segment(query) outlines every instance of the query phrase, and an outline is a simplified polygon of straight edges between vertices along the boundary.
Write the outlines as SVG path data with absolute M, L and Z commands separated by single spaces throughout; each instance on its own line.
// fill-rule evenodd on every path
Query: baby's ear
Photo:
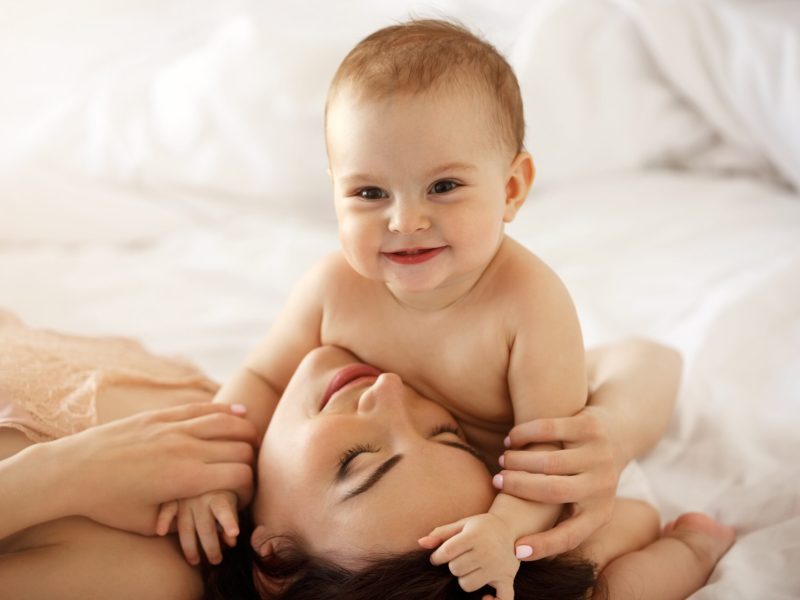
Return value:
M 526 200 L 535 176 L 535 168 L 532 157 L 528 152 L 522 151 L 516 156 L 512 162 L 506 185 L 506 193 L 505 210 L 503 218 L 504 222 L 508 223 L 513 221 L 519 209 Z

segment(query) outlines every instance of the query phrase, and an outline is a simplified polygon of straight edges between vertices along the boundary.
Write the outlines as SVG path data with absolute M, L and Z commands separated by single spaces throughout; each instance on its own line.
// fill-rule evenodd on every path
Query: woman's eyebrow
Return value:
M 403 457 L 402 453 L 392 456 L 380 465 L 364 483 L 348 492 L 339 502 L 343 502 L 363 493 L 372 487 L 394 467 L 396 466 Z M 436 442 L 438 443 L 460 449 L 467 452 L 484 463 L 483 457 L 473 447 L 455 441 L 447 440 L 441 440 Z
M 373 486 L 394 467 L 395 467 L 404 456 L 401 454 L 396 454 L 391 457 L 381 464 L 364 483 L 348 492 L 339 502 L 343 502 L 365 492 Z

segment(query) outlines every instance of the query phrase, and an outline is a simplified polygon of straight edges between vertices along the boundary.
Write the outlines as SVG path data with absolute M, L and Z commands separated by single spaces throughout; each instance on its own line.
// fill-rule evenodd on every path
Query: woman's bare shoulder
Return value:
M 199 572 L 185 561 L 173 535 L 163 538 L 141 536 L 100 525 L 84 518 L 74 517 L 43 524 L 25 532 L 14 550 L 0 555 L 0 587 L 12 597 L 80 599 L 91 597 L 113 597 L 117 599 L 135 599 L 194 600 L 202 597 L 202 580 Z

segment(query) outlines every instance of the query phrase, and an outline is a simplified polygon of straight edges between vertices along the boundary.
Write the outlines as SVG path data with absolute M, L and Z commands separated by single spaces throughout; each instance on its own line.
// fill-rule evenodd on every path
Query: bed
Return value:
M 79 1 L 6 4 L 0 24 L 0 213 L 0 304 L 32 325 L 89 334 L 121 334 L 138 338 L 156 353 L 185 355 L 218 380 L 224 380 L 270 324 L 301 272 L 338 245 L 322 137 L 322 109 L 327 84 L 341 57 L 357 40 L 380 26 L 408 16 L 452 15 L 483 34 L 508 56 L 519 76 L 526 107 L 528 138 L 538 168 L 536 187 L 509 232 L 556 268 L 575 298 L 588 345 L 640 334 L 676 346 L 684 355 L 684 378 L 676 412 L 664 441 L 641 462 L 665 522 L 688 510 L 706 511 L 738 529 L 738 542 L 720 563 L 697 599 L 800 598 L 800 245 L 800 8 L 791 0 L 512 1 L 492 6 L 475 2 L 289 3 L 186 1 Z

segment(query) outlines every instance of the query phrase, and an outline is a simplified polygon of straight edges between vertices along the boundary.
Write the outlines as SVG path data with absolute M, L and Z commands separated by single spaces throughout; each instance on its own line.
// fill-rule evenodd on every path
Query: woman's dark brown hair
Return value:
M 226 550 L 221 565 L 205 565 L 205 600 L 327 600 L 331 599 L 354 600 L 423 600 L 480 599 L 492 590 L 488 586 L 473 593 L 464 592 L 445 566 L 434 567 L 429 561 L 430 552 L 422 550 L 388 557 L 378 557 L 362 570 L 346 569 L 329 560 L 309 554 L 296 539 L 281 537 L 280 551 L 262 560 L 249 545 L 252 526 L 249 515 L 242 513 L 240 517 L 240 533 L 236 547 Z M 522 563 L 515 580 L 515 597 L 519 600 L 576 600 L 589 598 L 598 583 L 593 564 L 576 556 L 562 555 L 552 559 Z M 256 572 L 260 572 L 265 579 L 275 583 L 275 591 L 260 589 L 255 580 Z

